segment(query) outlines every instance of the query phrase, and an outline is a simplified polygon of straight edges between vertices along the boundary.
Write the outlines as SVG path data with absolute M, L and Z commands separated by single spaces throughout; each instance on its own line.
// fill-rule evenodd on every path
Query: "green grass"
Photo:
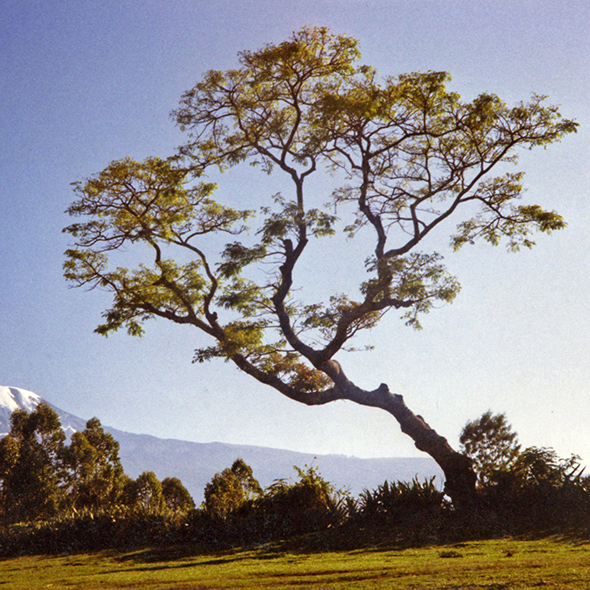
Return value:
M 399 550 L 363 550 L 321 553 L 294 553 L 267 550 L 226 552 L 206 555 L 183 555 L 178 551 L 142 551 L 122 553 L 114 552 L 55 557 L 24 557 L 0 561 L 0 590 L 72 589 L 81 590 L 141 589 L 156 590 L 203 590 L 244 588 L 265 589 L 313 588 L 324 589 L 399 589 L 466 590 L 561 589 L 565 590 L 590 589 L 590 545 L 556 538 L 535 540 L 520 540 L 508 539 Z

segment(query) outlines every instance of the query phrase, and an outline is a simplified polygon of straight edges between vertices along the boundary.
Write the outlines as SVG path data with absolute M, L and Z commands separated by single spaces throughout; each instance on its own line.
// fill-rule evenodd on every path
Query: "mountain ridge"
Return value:
M 152 435 L 131 433 L 102 425 L 119 442 L 121 462 L 127 474 L 135 478 L 144 471 L 154 471 L 160 480 L 166 477 L 178 477 L 189 491 L 197 503 L 202 500 L 204 487 L 216 473 L 231 465 L 235 459 L 241 458 L 253 468 L 254 475 L 264 488 L 277 479 L 289 479 L 295 475 L 294 466 L 303 468 L 307 465 L 316 467 L 324 478 L 338 488 L 347 490 L 353 495 L 357 495 L 365 489 L 371 489 L 387 480 L 429 479 L 434 476 L 438 484 L 442 487 L 443 473 L 430 457 L 406 458 L 400 457 L 378 458 L 364 458 L 342 455 L 319 455 L 277 448 L 252 445 L 240 445 L 220 442 L 200 443 L 173 438 L 163 439 Z M 10 431 L 10 414 L 18 407 L 31 412 L 38 403 L 44 401 L 56 411 L 67 435 L 85 428 L 86 421 L 61 409 L 32 392 L 16 387 L 0 386 L 0 437 Z

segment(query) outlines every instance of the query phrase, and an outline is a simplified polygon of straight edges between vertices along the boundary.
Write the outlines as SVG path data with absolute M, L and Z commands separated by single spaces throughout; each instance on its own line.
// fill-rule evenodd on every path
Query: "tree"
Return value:
M 168 509 L 177 512 L 185 513 L 195 508 L 195 504 L 189 492 L 178 478 L 172 477 L 168 477 L 162 480 L 162 492 L 165 504 Z
M 484 485 L 492 481 L 497 473 L 504 472 L 512 466 L 520 455 L 520 448 L 517 433 L 513 431 L 511 426 L 508 422 L 505 414 L 494 414 L 490 411 L 486 411 L 479 419 L 466 423 L 459 438 L 462 452 L 471 459 L 480 483 Z
M 516 149 L 550 145 L 576 129 L 576 123 L 566 119 L 540 95 L 510 107 L 494 94 L 482 94 L 468 102 L 445 87 L 451 77 L 445 72 L 409 73 L 381 80 L 373 68 L 357 64 L 360 56 L 356 39 L 305 26 L 282 43 L 240 53 L 237 70 L 212 71 L 184 95 L 173 117 L 190 138 L 177 154 L 167 159 L 151 157 L 140 163 L 128 158 L 113 162 L 100 173 L 74 186 L 77 199 L 68 209 L 69 214 L 86 218 L 64 229 L 76 242 L 66 253 L 65 278 L 75 286 L 99 287 L 113 293 L 113 303 L 96 332 L 106 335 L 123 327 L 132 335 L 141 335 L 145 321 L 158 317 L 198 329 L 209 341 L 195 351 L 198 363 L 217 357 L 229 360 L 248 375 L 297 402 L 313 406 L 343 399 L 390 412 L 420 450 L 429 453 L 445 472 L 447 493 L 457 502 L 471 498 L 476 480 L 468 458 L 454 449 L 384 383 L 371 390 L 349 379 L 341 360 L 358 333 L 375 327 L 389 310 L 398 310 L 409 325 L 419 328 L 421 316 L 439 302 L 453 301 L 460 283 L 446 271 L 441 254 L 427 249 L 430 239 L 455 220 L 449 239 L 455 249 L 482 239 L 494 245 L 505 242 L 510 250 L 533 246 L 533 231 L 550 232 L 566 226 L 560 215 L 534 204 L 520 204 L 523 174 L 506 168 L 517 160 Z M 334 238 L 345 249 L 345 237 L 357 238 L 358 247 L 366 247 L 365 262 L 356 265 L 360 277 L 346 293 L 333 293 L 326 300 L 300 298 L 302 260 L 312 264 L 326 249 L 313 253 L 313 246 Z M 271 198 L 261 196 L 258 214 L 214 201 L 215 184 L 205 179 L 217 170 L 227 171 L 245 162 L 276 178 L 278 193 Z M 146 261 L 133 268 L 109 268 L 109 253 L 131 248 Z M 315 176 L 334 182 L 328 205 L 325 190 L 314 191 Z M 347 257 L 347 272 L 352 272 L 356 259 Z M 223 236 L 233 236 L 225 246 L 216 247 Z
M 13 412 L 11 418 L 11 429 L 9 435 L 2 440 L 0 446 L 0 473 L 2 497 L 5 510 L 4 516 L 10 523 L 49 517 L 55 515 L 63 502 L 62 486 L 64 477 L 63 458 L 65 436 L 58 417 L 54 410 L 45 403 L 40 403 L 31 414 L 19 408 Z
M 9 434 L 0 440 L 0 517 L 5 519 L 9 516 L 10 482 L 9 477 L 18 462 L 20 451 L 19 446 L 15 439 Z
M 232 465 L 232 467 L 215 474 L 211 481 L 206 486 L 204 492 L 204 507 L 207 513 L 216 518 L 224 519 L 243 505 L 261 495 L 263 490 L 253 475 L 252 468 L 241 459 L 237 459 Z
M 150 471 L 144 471 L 135 481 L 134 492 L 135 490 L 135 505 L 139 507 L 143 512 L 150 514 L 161 514 L 164 504 L 164 500 L 161 482 L 158 479 L 154 472 Z
M 119 456 L 119 444 L 112 435 L 105 432 L 98 418 L 93 418 L 86 423 L 86 430 L 72 434 L 71 442 L 65 453 L 67 466 L 70 472 L 69 498 L 71 505 L 75 508 L 87 508 L 94 509 L 105 508 L 115 505 L 122 493 L 124 482 L 124 473 Z

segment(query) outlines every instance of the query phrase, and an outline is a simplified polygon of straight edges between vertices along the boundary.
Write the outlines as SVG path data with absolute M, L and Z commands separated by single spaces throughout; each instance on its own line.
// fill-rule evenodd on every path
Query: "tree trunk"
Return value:
M 370 391 L 361 390 L 349 382 L 345 397 L 362 405 L 381 408 L 393 415 L 400 425 L 402 432 L 411 437 L 418 449 L 430 455 L 443 470 L 445 477 L 445 484 L 444 491 L 452 500 L 455 507 L 460 510 L 468 509 L 474 505 L 476 497 L 476 475 L 473 469 L 471 460 L 466 456 L 454 450 L 445 438 L 437 433 L 421 416 L 415 414 L 407 407 L 402 396 L 398 394 L 392 394 L 386 384 L 381 384 L 376 390 Z
M 466 456 L 456 451 L 451 447 L 446 438 L 440 435 L 419 415 L 414 414 L 406 405 L 402 396 L 398 394 L 392 394 L 387 390 L 387 404 L 381 407 L 393 415 L 399 423 L 402 431 L 411 437 L 418 449 L 430 455 L 443 470 L 445 477 L 444 491 L 452 500 L 457 510 L 471 507 L 475 500 L 475 492 L 476 476 L 473 470 L 471 460 Z
M 271 386 L 291 399 L 310 406 L 321 405 L 339 400 L 348 400 L 364 406 L 380 408 L 392 414 L 400 425 L 402 432 L 411 437 L 418 449 L 430 455 L 443 470 L 445 477 L 444 491 L 452 500 L 455 507 L 460 510 L 472 507 L 475 502 L 476 476 L 470 459 L 452 448 L 447 440 L 430 427 L 422 417 L 413 413 L 406 405 L 401 395 L 391 393 L 387 385 L 382 383 L 376 390 L 365 390 L 357 386 L 348 379 L 337 361 L 316 361 L 317 368 L 327 374 L 335 384 L 331 389 L 312 392 L 299 390 L 283 382 L 276 375 L 261 371 L 241 355 L 237 354 L 231 357 L 238 367 L 261 382 Z

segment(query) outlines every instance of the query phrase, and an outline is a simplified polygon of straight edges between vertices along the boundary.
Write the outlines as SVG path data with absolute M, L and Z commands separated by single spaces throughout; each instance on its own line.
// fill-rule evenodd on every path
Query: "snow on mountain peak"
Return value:
M 37 394 L 20 388 L 5 386 L 0 386 L 0 408 L 7 408 L 11 413 L 17 409 L 24 409 L 29 412 L 33 411 L 42 400 Z
M 33 412 L 40 403 L 46 401 L 38 395 L 30 391 L 21 388 L 5 386 L 0 386 L 0 438 L 9 433 L 11 426 L 11 416 L 14 410 L 19 409 L 23 409 L 28 412 Z M 87 421 L 62 410 L 49 402 L 49 406 L 57 413 L 66 436 L 68 441 L 74 432 L 84 430 Z
M 10 427 L 10 418 L 14 410 L 19 409 L 23 409 L 31 413 L 43 399 L 36 394 L 27 390 L 19 388 L 6 386 L 0 386 L 0 437 L 8 434 Z

